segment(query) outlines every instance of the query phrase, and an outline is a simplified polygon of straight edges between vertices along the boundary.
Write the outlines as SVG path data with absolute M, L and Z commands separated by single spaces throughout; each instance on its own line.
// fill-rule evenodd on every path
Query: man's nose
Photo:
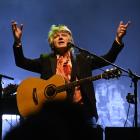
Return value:
M 63 40 L 63 37 L 61 36 L 59 36 L 59 40 Z

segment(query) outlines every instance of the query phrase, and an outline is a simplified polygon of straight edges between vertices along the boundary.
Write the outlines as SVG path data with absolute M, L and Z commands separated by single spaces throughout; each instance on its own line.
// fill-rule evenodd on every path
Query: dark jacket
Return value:
M 52 54 L 44 54 L 40 55 L 40 57 L 36 59 L 29 59 L 25 57 L 24 56 L 22 49 L 22 47 L 16 47 L 16 43 L 14 43 L 14 51 L 15 61 L 17 66 L 22 68 L 33 72 L 40 73 L 42 79 L 47 79 L 54 75 L 56 71 L 56 55 Z M 92 76 L 92 70 L 103 67 L 108 65 L 110 64 L 108 64 L 102 60 L 96 57 L 93 57 L 89 56 L 83 52 L 81 52 L 72 57 L 72 81 L 75 80 L 76 75 L 78 78 L 79 79 L 87 77 Z M 96 101 L 93 83 L 91 82 L 86 82 L 80 86 L 81 88 L 81 93 L 83 98 L 84 106 L 85 110 L 86 109 L 88 117 L 89 116 L 95 116 L 97 120 L 98 119 L 98 115 L 96 105 Z M 115 41 L 114 41 L 111 48 L 108 53 L 102 56 L 104 58 L 111 62 L 114 62 L 116 59 L 120 51 L 122 50 L 123 46 L 124 45 L 120 45 Z

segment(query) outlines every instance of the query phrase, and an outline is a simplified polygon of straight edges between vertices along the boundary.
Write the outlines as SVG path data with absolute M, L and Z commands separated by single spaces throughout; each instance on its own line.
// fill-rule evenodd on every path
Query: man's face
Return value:
M 67 32 L 66 32 L 60 31 L 62 32 L 58 32 L 54 34 L 53 40 L 53 44 L 55 48 L 62 48 L 67 47 L 67 43 L 70 42 L 71 38 L 70 34 Z

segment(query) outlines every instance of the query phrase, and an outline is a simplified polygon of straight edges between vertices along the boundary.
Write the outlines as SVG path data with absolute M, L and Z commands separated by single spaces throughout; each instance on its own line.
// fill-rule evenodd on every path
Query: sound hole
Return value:
M 51 99 L 56 96 L 56 86 L 54 85 L 48 85 L 45 89 L 45 93 L 44 93 L 46 97 L 46 98 Z

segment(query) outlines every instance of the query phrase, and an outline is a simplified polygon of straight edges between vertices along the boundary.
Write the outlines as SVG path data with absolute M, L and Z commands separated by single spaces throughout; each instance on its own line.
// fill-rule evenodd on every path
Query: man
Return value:
M 86 54 L 83 52 L 79 52 L 79 54 L 74 54 L 72 48 L 68 47 L 68 43 L 71 42 L 73 43 L 73 39 L 71 30 L 66 26 L 64 25 L 52 25 L 50 30 L 48 34 L 48 41 L 50 46 L 52 50 L 52 54 L 41 54 L 39 58 L 35 59 L 30 59 L 25 57 L 23 52 L 22 49 L 22 41 L 21 43 L 23 25 L 18 26 L 16 22 L 14 20 L 12 23 L 12 28 L 14 39 L 14 44 L 13 46 L 16 65 L 24 69 L 34 72 L 40 73 L 42 79 L 46 79 L 46 80 L 53 76 L 55 74 L 61 75 L 65 80 L 68 83 L 79 79 L 84 78 L 91 76 L 92 76 L 92 70 L 100 68 L 108 65 L 109 64 L 100 59 L 95 57 L 91 57 Z M 86 119 L 88 124 L 93 126 L 94 127 L 96 122 L 98 119 L 98 115 L 96 105 L 96 101 L 94 89 L 93 84 L 92 82 L 86 82 L 78 86 L 67 91 L 68 96 L 67 97 L 70 102 L 74 103 L 81 104 L 85 112 Z M 108 53 L 102 56 L 104 58 L 111 62 L 115 61 L 119 53 L 122 49 L 124 45 L 122 41 L 123 36 L 126 34 L 127 27 L 129 26 L 129 21 L 126 25 L 121 21 L 118 27 L 115 40 L 113 43 L 111 48 Z

